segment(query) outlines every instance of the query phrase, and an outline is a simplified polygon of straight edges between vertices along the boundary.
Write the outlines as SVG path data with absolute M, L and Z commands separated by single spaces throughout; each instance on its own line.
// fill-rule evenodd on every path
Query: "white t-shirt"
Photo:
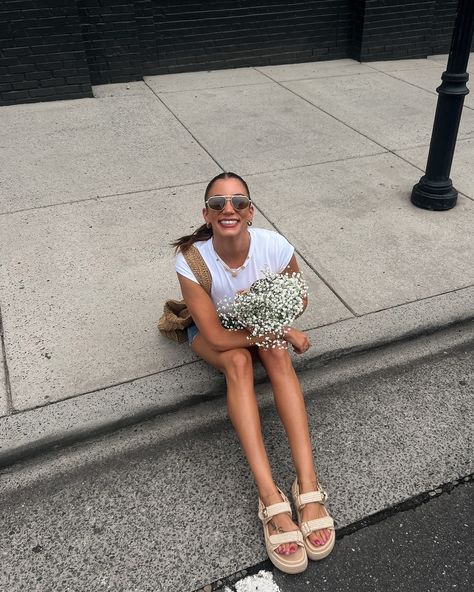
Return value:
M 194 246 L 198 249 L 208 267 L 212 277 L 212 283 L 211 298 L 216 306 L 225 298 L 229 301 L 233 301 L 236 293 L 241 290 L 248 289 L 257 279 L 261 279 L 264 275 L 264 270 L 268 269 L 275 273 L 280 273 L 287 267 L 294 253 L 294 247 L 281 235 L 273 231 L 257 228 L 248 228 L 251 240 L 249 253 L 250 257 L 245 269 L 241 270 L 235 278 L 231 273 L 225 269 L 215 253 L 211 239 L 195 242 Z M 178 253 L 175 266 L 177 272 L 192 281 L 199 283 L 182 254 Z

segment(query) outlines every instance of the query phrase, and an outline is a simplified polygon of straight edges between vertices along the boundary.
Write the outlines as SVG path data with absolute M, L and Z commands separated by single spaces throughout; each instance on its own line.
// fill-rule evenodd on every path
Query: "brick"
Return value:
M 65 79 L 61 78 L 49 78 L 45 79 L 41 79 L 40 82 L 41 87 L 61 86 L 65 83 Z
M 82 85 L 68 85 L 66 86 L 57 87 L 55 92 L 60 92 L 63 94 L 69 94 L 80 93 L 84 92 L 81 86 Z
M 0 63 L 3 66 L 13 66 L 20 65 L 20 61 L 18 57 L 0 57 L 1 60 Z
M 14 90 L 26 90 L 39 87 L 38 86 L 38 81 L 30 80 L 24 80 L 26 81 L 16 82 L 12 85 Z
M 42 70 L 36 70 L 38 71 L 30 72 L 25 74 L 24 79 L 29 80 L 38 80 L 51 78 L 51 72 L 47 71 L 46 72 Z
M 63 67 L 63 63 L 59 61 L 53 61 L 43 60 L 39 62 L 35 62 L 36 69 L 37 68 L 39 63 L 40 65 L 41 70 L 45 70 L 52 71 Z
M 53 72 L 53 76 L 56 77 L 63 77 L 74 76 L 78 73 L 76 69 L 67 69 L 59 67 L 58 69 L 54 69 Z
M 10 82 L 10 83 L 22 81 L 26 79 L 26 74 L 7 74 L 4 78 L 5 82 Z
M 29 96 L 27 91 L 9 91 L 11 92 L 6 92 L 2 94 L 2 98 L 7 101 L 18 101 L 28 97 Z
M 69 84 L 86 84 L 90 82 L 90 80 L 89 76 L 73 76 L 69 77 L 66 77 L 66 82 Z
M 33 64 L 24 64 L 26 65 L 21 65 L 9 66 L 8 71 L 12 74 L 17 74 L 29 72 L 35 69 Z
M 31 50 L 29 46 L 22 46 L 20 47 L 14 47 L 6 48 L 1 51 L 2 55 L 8 57 L 14 57 L 18 56 L 19 57 L 28 56 L 31 54 Z
M 38 88 L 31 91 L 30 92 L 30 96 L 41 97 L 51 96 L 55 95 L 58 96 L 57 88 L 53 87 L 48 87 L 50 88 Z

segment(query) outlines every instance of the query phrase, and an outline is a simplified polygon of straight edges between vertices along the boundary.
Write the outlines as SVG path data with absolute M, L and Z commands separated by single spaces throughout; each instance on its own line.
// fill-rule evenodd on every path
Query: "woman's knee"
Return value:
M 237 348 L 223 353 L 221 358 L 224 366 L 224 373 L 227 379 L 238 379 L 247 375 L 252 372 L 252 357 L 247 348 Z
M 265 367 L 282 369 L 286 366 L 292 366 L 292 361 L 288 349 L 284 348 L 271 348 L 267 349 L 260 349 L 259 352 L 260 357 L 265 366 Z

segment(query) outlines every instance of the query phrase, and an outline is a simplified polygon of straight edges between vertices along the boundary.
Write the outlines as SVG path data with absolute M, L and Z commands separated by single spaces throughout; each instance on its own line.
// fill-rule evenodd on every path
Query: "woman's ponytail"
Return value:
M 213 235 L 212 227 L 209 227 L 205 224 L 204 224 L 198 228 L 190 235 L 186 235 L 179 238 L 170 244 L 175 248 L 175 252 L 181 252 L 185 251 L 192 245 L 196 242 L 201 241 L 205 241 L 212 237 Z

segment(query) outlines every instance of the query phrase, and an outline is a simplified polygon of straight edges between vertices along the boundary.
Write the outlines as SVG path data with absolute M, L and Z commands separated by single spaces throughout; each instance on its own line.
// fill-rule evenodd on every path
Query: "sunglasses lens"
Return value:
M 245 196 L 234 195 L 232 198 L 232 204 L 235 210 L 242 210 L 248 207 L 250 202 L 249 203 L 249 198 Z
M 231 199 L 232 207 L 236 210 L 242 210 L 250 206 L 250 200 L 246 195 L 232 195 Z M 208 207 L 214 210 L 219 211 L 224 210 L 227 199 L 225 196 L 211 196 L 207 201 Z
M 223 209 L 224 209 L 226 201 L 225 197 L 221 196 L 215 196 L 208 199 L 208 205 L 211 209 L 219 211 Z

